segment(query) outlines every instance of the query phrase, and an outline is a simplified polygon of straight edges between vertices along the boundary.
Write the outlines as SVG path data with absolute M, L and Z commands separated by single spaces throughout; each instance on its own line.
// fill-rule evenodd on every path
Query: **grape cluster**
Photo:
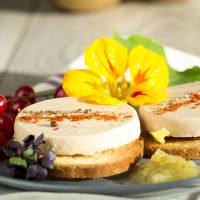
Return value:
M 56 157 L 54 153 L 52 152 L 47 152 L 47 153 L 43 155 L 41 151 L 40 146 L 45 143 L 44 136 L 42 133 L 40 136 L 36 138 L 32 135 L 27 136 L 23 141 L 23 144 L 19 143 L 20 142 L 11 139 L 3 149 L 3 151 L 8 161 L 8 167 L 10 170 L 12 176 L 16 178 L 19 178 L 31 180 L 41 180 L 45 179 L 48 175 L 48 171 L 49 169 L 53 169 L 53 161 L 54 161 Z
M 18 88 L 13 96 L 6 96 L 0 95 L 0 147 L 6 144 L 7 141 L 13 136 L 14 132 L 14 122 L 15 118 L 19 111 L 32 103 L 36 102 L 35 101 L 35 93 L 33 89 L 29 86 L 25 85 Z
M 13 136 L 14 132 L 14 122 L 15 118 L 20 110 L 31 104 L 35 103 L 36 99 L 36 94 L 33 89 L 29 86 L 28 85 L 24 85 L 18 88 L 13 96 L 8 96 L 0 95 L 0 147 L 4 146 L 7 142 Z M 54 93 L 54 98 L 62 97 L 66 96 L 62 88 L 62 86 L 59 86 Z

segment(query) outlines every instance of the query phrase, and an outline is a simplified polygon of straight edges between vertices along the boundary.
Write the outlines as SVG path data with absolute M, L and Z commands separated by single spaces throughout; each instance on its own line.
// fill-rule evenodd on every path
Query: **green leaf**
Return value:
M 29 158 L 31 160 L 35 162 L 37 161 L 37 154 L 36 153 L 32 154 Z
M 129 49 L 133 48 L 138 45 L 142 45 L 146 48 L 152 50 L 152 51 L 161 55 L 164 56 L 165 59 L 169 69 L 169 72 L 170 86 L 175 85 L 187 83 L 189 82 L 200 81 L 200 67 L 197 66 L 186 70 L 182 72 L 179 72 L 172 68 L 168 63 L 166 59 L 164 47 L 158 42 L 150 38 L 143 36 L 139 35 L 135 35 L 131 36 L 128 38 L 124 38 L 122 37 L 114 31 L 113 32 L 113 38 Z
M 117 31 L 113 31 L 113 38 L 129 49 L 133 49 L 131 48 L 135 47 L 139 45 L 143 45 L 146 48 L 152 50 L 152 51 L 161 55 L 165 56 L 165 52 L 163 46 L 158 42 L 148 37 L 143 36 L 139 35 L 135 35 L 131 36 L 128 38 L 124 38 L 120 36 L 120 35 L 115 32 Z
M 19 157 L 12 157 L 9 159 L 9 163 L 12 165 L 19 166 L 26 168 L 27 167 L 27 163 L 26 160 Z
M 23 154 L 24 158 L 29 159 L 33 154 L 33 148 L 28 148 L 27 150 L 23 152 Z
M 200 81 L 200 67 L 196 66 L 195 67 L 188 69 L 182 72 L 179 72 L 171 68 L 169 68 L 170 78 L 170 86 L 181 84 L 187 83 L 191 82 Z

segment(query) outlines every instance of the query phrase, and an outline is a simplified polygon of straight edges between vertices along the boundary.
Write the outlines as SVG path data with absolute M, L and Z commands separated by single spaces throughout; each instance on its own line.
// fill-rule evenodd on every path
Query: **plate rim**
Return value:
M 106 178 L 87 180 L 79 181 L 81 182 L 73 181 L 73 182 L 61 180 L 55 180 L 33 181 L 14 178 L 2 175 L 0 175 L 0 183 L 6 186 L 11 186 L 9 187 L 16 188 L 31 191 L 66 192 L 85 193 L 97 194 L 118 195 L 124 196 L 125 195 L 134 195 L 144 193 L 154 192 L 167 190 L 171 189 L 175 187 L 177 188 L 193 186 L 196 184 L 200 183 L 200 177 L 191 178 L 175 181 L 162 183 L 150 184 L 138 184 L 129 182 L 125 183 L 118 183 Z M 98 185 L 99 180 L 103 180 L 109 181 L 108 182 Z

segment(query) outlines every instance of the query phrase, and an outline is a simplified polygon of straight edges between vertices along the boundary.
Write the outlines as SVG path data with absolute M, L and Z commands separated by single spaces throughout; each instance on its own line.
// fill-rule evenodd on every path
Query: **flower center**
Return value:
M 109 91 L 110 95 L 120 100 L 124 100 L 126 98 L 128 91 L 129 86 L 129 82 L 126 79 L 124 75 L 123 77 L 116 79 L 110 80 L 108 85 L 109 85 Z

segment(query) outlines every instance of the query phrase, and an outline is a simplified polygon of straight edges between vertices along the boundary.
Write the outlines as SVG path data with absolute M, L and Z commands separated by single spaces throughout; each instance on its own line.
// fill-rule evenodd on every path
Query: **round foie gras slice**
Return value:
M 141 106 L 139 109 L 139 113 L 144 129 L 148 131 L 156 131 L 160 129 L 165 128 L 170 132 L 170 136 L 179 138 L 198 137 L 200 136 L 200 82 L 194 82 L 192 83 L 184 84 L 176 86 L 170 87 L 168 91 L 169 91 L 169 98 L 165 101 L 158 105 L 151 105 Z
M 110 149 L 114 149 L 133 142 L 139 138 L 140 134 L 140 124 L 137 113 L 132 107 L 126 104 L 122 104 L 113 106 L 97 105 L 84 102 L 72 97 L 66 97 L 62 98 L 58 98 L 39 102 L 27 107 L 19 113 L 16 118 L 14 130 L 15 129 L 14 139 L 21 141 L 30 134 L 34 135 L 36 137 L 43 133 L 45 137 L 46 143 L 44 146 L 44 150 L 53 150 L 56 154 L 61 156 L 76 155 L 94 155 L 97 153 Z

